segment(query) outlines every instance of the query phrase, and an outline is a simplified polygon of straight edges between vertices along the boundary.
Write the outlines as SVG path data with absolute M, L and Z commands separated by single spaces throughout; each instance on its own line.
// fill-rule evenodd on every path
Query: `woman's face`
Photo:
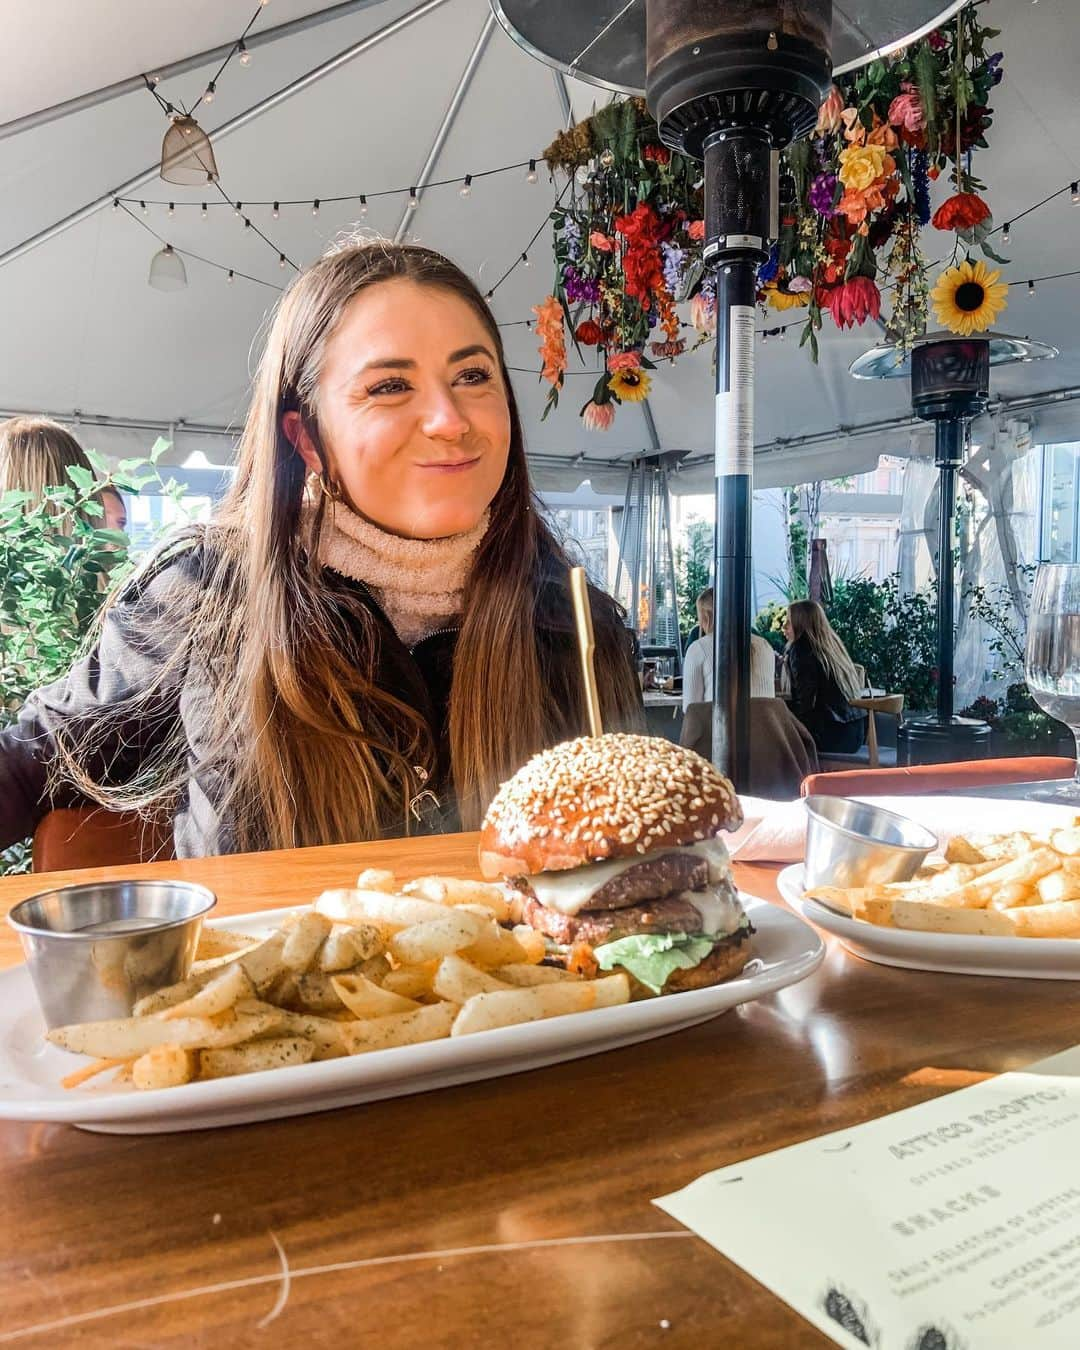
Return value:
M 789 615 L 786 615 L 783 624 L 783 633 L 786 641 L 790 642 L 794 640 L 794 632 Z
M 356 511 L 392 534 L 421 539 L 450 536 L 474 528 L 497 493 L 506 471 L 511 431 L 507 393 L 490 335 L 470 305 L 450 290 L 396 278 L 364 289 L 352 299 L 328 342 L 318 388 L 318 421 L 330 476 Z M 320 473 L 318 455 L 301 427 L 298 413 L 286 413 L 282 425 L 311 471 Z

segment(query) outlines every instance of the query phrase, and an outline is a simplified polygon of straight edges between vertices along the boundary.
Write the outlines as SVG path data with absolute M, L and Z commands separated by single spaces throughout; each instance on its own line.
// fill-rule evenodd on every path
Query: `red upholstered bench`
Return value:
M 803 797 L 816 794 L 840 796 L 943 794 L 965 788 L 984 787 L 994 784 L 1040 781 L 1073 777 L 1077 763 L 1068 757 L 1032 757 L 998 759 L 811 774 L 802 782 L 801 791 Z
M 35 872 L 53 871 L 116 865 L 120 866 L 175 857 L 171 828 L 149 824 L 134 812 L 108 812 L 98 807 L 77 807 L 52 810 L 46 815 L 37 827 L 33 838 L 32 865 Z

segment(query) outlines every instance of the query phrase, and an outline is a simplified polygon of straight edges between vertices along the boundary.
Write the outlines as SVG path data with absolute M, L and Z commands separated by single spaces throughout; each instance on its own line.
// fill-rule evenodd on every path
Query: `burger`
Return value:
M 733 785 L 698 754 L 660 738 L 623 734 L 569 740 L 535 756 L 498 790 L 482 824 L 479 861 L 485 878 L 504 878 L 510 887 L 515 921 L 528 924 L 547 938 L 549 957 L 578 970 L 626 971 L 633 978 L 635 993 L 641 996 L 707 987 L 736 975 L 749 960 L 752 930 L 731 879 L 729 854 L 718 833 L 739 827 L 743 815 Z

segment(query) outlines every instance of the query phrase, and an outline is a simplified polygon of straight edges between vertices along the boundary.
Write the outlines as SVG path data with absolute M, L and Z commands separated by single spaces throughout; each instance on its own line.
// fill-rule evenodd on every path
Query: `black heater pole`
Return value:
M 716 767 L 744 791 L 748 785 L 750 660 L 752 475 L 754 433 L 754 331 L 757 270 L 767 251 L 771 138 L 766 130 L 749 126 L 716 133 L 705 141 L 705 258 L 715 264 L 716 304 L 714 612 L 713 645 L 715 675 L 712 720 L 712 759 Z
M 954 529 L 958 472 L 963 461 L 969 423 L 964 418 L 949 418 L 935 421 L 935 459 L 939 474 L 940 509 L 939 520 L 937 618 L 937 661 L 938 675 L 937 712 L 939 723 L 950 724 L 954 710 Z

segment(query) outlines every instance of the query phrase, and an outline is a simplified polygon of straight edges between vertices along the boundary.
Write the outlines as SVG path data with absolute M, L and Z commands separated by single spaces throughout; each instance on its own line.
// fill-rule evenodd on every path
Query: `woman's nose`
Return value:
M 433 438 L 458 441 L 470 430 L 470 424 L 460 411 L 451 391 L 447 389 L 437 389 L 432 392 L 425 406 L 421 424 L 424 435 Z

